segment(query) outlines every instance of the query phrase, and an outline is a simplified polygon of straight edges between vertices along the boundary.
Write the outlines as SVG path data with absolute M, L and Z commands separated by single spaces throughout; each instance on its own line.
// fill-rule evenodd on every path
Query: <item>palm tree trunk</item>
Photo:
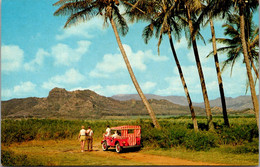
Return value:
M 188 7 L 187 9 L 187 13 L 189 26 L 191 37 L 193 48 L 195 59 L 198 71 L 201 84 L 202 91 L 204 100 L 205 109 L 207 117 L 208 125 L 209 130 L 214 130 L 214 126 L 213 123 L 211 110 L 209 100 L 208 98 L 206 86 L 203 73 L 201 64 L 198 51 L 197 45 L 196 41 L 195 36 L 193 33 L 194 30 L 189 9 Z
M 242 4 L 239 8 L 240 21 L 240 25 L 241 37 L 243 51 L 244 59 L 246 65 L 246 69 L 247 71 L 248 77 L 251 93 L 252 100 L 255 112 L 255 114 L 257 122 L 258 130 L 259 128 L 259 105 L 256 94 L 254 82 L 251 70 L 250 63 L 248 55 L 246 40 L 245 35 L 245 31 L 244 26 L 245 28 L 244 11 L 244 4 Z
M 248 47 L 249 59 L 251 63 L 251 65 L 255 73 L 257 78 L 259 79 L 259 75 L 258 71 L 255 66 L 253 60 L 253 59 L 249 45 Z
M 196 131 L 198 131 L 198 126 L 195 114 L 194 107 L 193 107 L 191 99 L 189 93 L 185 80 L 183 74 L 180 63 L 179 62 L 175 49 L 173 43 L 171 33 L 172 32 L 168 31 L 168 35 L 170 43 L 171 48 L 173 55 L 175 61 L 178 69 L 179 73 L 184 89 L 186 95 L 190 110 L 192 118 L 194 129 Z
M 259 79 L 259 75 L 258 71 L 255 66 L 252 58 L 250 58 L 251 66 L 252 66 L 257 78 Z
M 116 39 L 120 50 L 127 67 L 128 70 L 133 83 L 137 91 L 145 106 L 152 120 L 155 127 L 156 128 L 160 128 L 160 126 L 151 107 L 143 93 L 136 79 L 133 71 L 130 64 L 124 49 L 119 36 L 116 26 L 112 17 L 110 17 L 110 22 L 112 27 L 115 34 Z
M 210 19 L 210 24 L 212 36 L 212 41 L 214 56 L 215 64 L 217 75 L 219 87 L 220 95 L 221 97 L 222 107 L 224 122 L 225 125 L 229 127 L 230 126 L 229 124 L 229 120 L 228 120 L 226 104 L 224 92 L 222 80 L 219 64 L 218 56 L 217 53 L 216 40 L 214 26 L 213 21 L 214 20 Z

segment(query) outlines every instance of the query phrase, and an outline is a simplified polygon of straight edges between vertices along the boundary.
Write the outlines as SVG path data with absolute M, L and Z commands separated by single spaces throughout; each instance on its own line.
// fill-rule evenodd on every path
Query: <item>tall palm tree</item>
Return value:
M 136 79 L 124 49 L 119 35 L 118 29 L 124 35 L 127 33 L 128 29 L 127 23 L 120 13 L 119 9 L 118 7 L 121 1 L 117 0 L 80 0 L 82 1 L 76 0 L 60 0 L 53 5 L 55 6 L 61 6 L 54 13 L 55 16 L 64 15 L 70 15 L 64 27 L 66 27 L 76 23 L 80 21 L 87 21 L 92 18 L 98 15 L 103 15 L 105 23 L 109 20 L 113 30 L 120 50 L 128 70 L 133 83 L 148 112 L 154 124 L 155 128 L 160 128 L 160 126 L 151 107 L 143 93 Z
M 156 37 L 159 38 L 158 43 L 158 52 L 159 54 L 159 49 L 162 39 L 162 35 L 167 33 L 169 40 L 174 59 L 177 66 L 182 84 L 186 95 L 190 110 L 193 122 L 194 130 L 198 132 L 198 126 L 193 105 L 190 96 L 184 77 L 181 66 L 178 59 L 174 46 L 172 38 L 172 31 L 179 40 L 180 31 L 181 29 L 178 22 L 174 19 L 176 19 L 174 15 L 177 14 L 174 10 L 175 8 L 175 1 L 171 0 L 163 0 L 161 1 L 155 0 L 153 1 L 147 1 L 141 5 L 135 2 L 130 10 L 132 17 L 136 17 L 136 15 L 139 19 L 143 14 L 145 18 L 149 18 L 151 19 L 150 24 L 145 27 L 142 35 L 145 41 L 145 43 L 148 43 L 149 39 L 153 36 L 155 30 Z M 147 10 L 148 7 L 152 9 L 154 10 Z M 134 10 L 133 7 L 137 8 L 139 9 Z
M 242 42 L 240 36 L 240 20 L 239 15 L 235 14 L 228 16 L 226 24 L 225 22 L 222 27 L 224 27 L 224 35 L 229 37 L 231 38 L 216 38 L 216 41 L 220 43 L 227 45 L 218 49 L 217 50 L 222 53 L 227 53 L 227 55 L 228 59 L 223 62 L 223 65 L 222 70 L 223 70 L 229 65 L 231 65 L 231 73 L 232 75 L 232 70 L 234 65 L 238 58 L 239 58 L 243 55 L 242 46 Z M 251 66 L 253 69 L 257 78 L 259 78 L 258 70 L 256 66 L 255 67 L 255 63 L 258 64 L 259 55 L 259 28 L 253 23 L 252 18 L 252 13 L 247 20 L 247 26 L 248 24 L 246 31 L 248 51 L 249 57 L 251 64 Z M 212 51 L 209 55 L 213 54 L 213 52 Z
M 259 105 L 258 100 L 256 95 L 255 86 L 253 79 L 248 52 L 248 50 L 246 40 L 245 24 L 245 20 L 246 10 L 247 12 L 251 9 L 253 10 L 257 8 L 259 4 L 258 0 L 249 0 L 251 1 L 245 0 L 234 0 L 238 5 L 239 10 L 240 22 L 240 33 L 242 44 L 244 59 L 246 66 L 247 73 L 250 87 L 252 100 L 255 112 L 257 123 L 258 129 L 259 127 Z
M 174 1 L 178 3 L 177 7 L 179 13 L 183 14 L 183 20 L 188 24 L 188 28 L 190 33 L 190 37 L 192 45 L 196 63 L 199 75 L 201 85 L 203 96 L 206 114 L 207 116 L 208 126 L 210 130 L 213 130 L 214 128 L 212 117 L 212 115 L 209 101 L 206 86 L 204 76 L 200 60 L 197 44 L 196 39 L 196 35 L 198 32 L 198 25 L 196 21 L 198 12 L 200 12 L 201 7 L 202 3 L 201 4 L 200 0 L 176 0 Z
M 231 38 L 217 38 L 216 41 L 225 45 L 227 46 L 223 47 L 220 48 L 216 50 L 221 53 L 227 53 L 227 58 L 228 59 L 223 62 L 222 72 L 229 64 L 231 67 L 231 71 L 230 75 L 232 75 L 232 73 L 234 65 L 239 58 L 243 55 L 242 46 L 242 42 L 240 36 L 240 19 L 238 14 L 229 15 L 227 19 L 227 23 L 226 23 L 221 27 L 224 27 L 224 34 Z M 255 79 L 254 84 L 259 78 L 258 68 L 259 52 L 259 27 L 258 27 L 254 24 L 252 20 L 253 16 L 252 13 L 247 17 L 246 22 L 246 40 L 248 48 L 248 52 L 250 63 L 251 66 L 254 71 L 255 75 Z M 248 91 L 249 83 L 249 81 L 247 77 L 246 86 L 246 92 Z M 213 55 L 212 51 L 209 55 Z
M 203 25 L 206 26 L 209 22 L 210 24 L 210 26 L 212 38 L 212 43 L 214 59 L 218 82 L 220 95 L 221 98 L 222 110 L 224 120 L 224 124 L 229 127 L 230 126 L 229 123 L 227 112 L 226 102 L 224 92 L 223 83 L 220 69 L 218 56 L 217 49 L 216 40 L 215 29 L 213 19 L 223 12 L 222 10 L 214 10 L 217 5 L 215 3 L 217 2 L 214 0 L 204 0 L 203 11 L 202 11 L 198 20 L 199 24 L 201 22 L 203 22 L 203 19 L 206 15 L 207 19 L 206 24 Z

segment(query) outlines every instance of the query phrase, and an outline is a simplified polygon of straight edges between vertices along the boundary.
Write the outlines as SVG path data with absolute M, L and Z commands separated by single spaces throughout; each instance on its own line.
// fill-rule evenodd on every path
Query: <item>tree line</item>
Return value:
M 212 51 L 209 55 L 213 55 L 216 69 L 223 114 L 224 124 L 229 127 L 229 123 L 221 74 L 224 68 L 229 64 L 232 69 L 238 57 L 243 56 L 243 62 L 246 66 L 247 78 L 247 87 L 250 91 L 258 129 L 259 127 L 259 106 L 255 89 L 255 84 L 259 77 L 258 71 L 259 43 L 259 29 L 252 21 L 253 14 L 258 7 L 259 3 L 257 0 L 60 0 L 52 5 L 60 7 L 54 13 L 55 16 L 65 15 L 69 17 L 66 22 L 64 28 L 74 25 L 79 22 L 87 22 L 91 19 L 98 16 L 102 16 L 105 24 L 110 24 L 114 32 L 115 37 L 129 73 L 133 83 L 152 120 L 153 124 L 155 128 L 161 128 L 157 120 L 153 110 L 150 105 L 137 81 L 121 41 L 120 35 L 125 36 L 128 31 L 127 21 L 132 22 L 142 21 L 148 24 L 144 28 L 142 35 L 145 43 L 148 43 L 150 39 L 154 36 L 158 39 L 158 55 L 160 51 L 160 45 L 164 35 L 168 36 L 170 46 L 179 74 L 189 106 L 192 118 L 194 131 L 198 131 L 198 125 L 193 105 L 177 54 L 175 50 L 172 35 L 176 40 L 180 39 L 182 30 L 184 30 L 188 45 L 193 48 L 194 55 L 199 76 L 205 107 L 208 129 L 214 130 L 213 120 L 204 77 L 197 45 L 197 40 L 200 39 L 204 40 L 200 33 L 200 29 L 208 25 L 210 26 L 212 38 Z M 214 21 L 218 18 L 225 19 L 224 30 L 224 34 L 230 38 L 216 38 L 216 34 L 214 28 Z M 227 58 L 224 62 L 223 69 L 220 68 L 218 57 L 218 53 L 227 53 Z M 217 48 L 217 42 L 225 44 L 225 47 Z M 118 9 L 125 9 L 123 13 Z M 129 19 L 125 19 L 126 15 Z

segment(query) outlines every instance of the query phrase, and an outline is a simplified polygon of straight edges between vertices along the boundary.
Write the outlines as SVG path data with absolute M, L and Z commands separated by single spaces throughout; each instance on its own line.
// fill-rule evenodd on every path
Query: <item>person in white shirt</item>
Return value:
M 93 149 L 93 131 L 89 125 L 87 132 L 86 130 L 87 138 L 87 145 L 88 151 L 92 151 Z
M 111 136 L 115 138 L 119 136 L 117 129 L 114 134 Z
M 78 137 L 81 143 L 81 152 L 84 152 L 84 150 L 86 139 L 86 131 L 84 126 L 80 127 L 82 128 L 79 133 L 79 136 Z
M 106 137 L 111 135 L 111 130 L 109 125 L 107 125 L 107 128 L 105 133 L 104 136 L 106 136 Z

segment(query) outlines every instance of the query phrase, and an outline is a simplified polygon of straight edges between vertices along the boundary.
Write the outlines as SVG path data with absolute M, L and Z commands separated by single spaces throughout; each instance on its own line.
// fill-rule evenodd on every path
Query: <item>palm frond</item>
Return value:
M 90 4 L 80 1 L 81 2 L 74 3 L 76 2 L 71 2 L 63 4 L 61 7 L 54 12 L 54 16 L 65 15 L 70 15 L 85 9 L 86 8 L 88 8 Z
M 119 33 L 124 36 L 126 35 L 129 29 L 126 21 L 122 15 L 121 15 L 119 10 L 117 6 L 116 8 L 114 5 L 113 10 L 113 19 L 115 20 Z
M 143 38 L 145 43 L 147 44 L 149 40 L 150 40 L 153 35 L 153 29 L 154 31 L 153 24 L 152 23 L 148 25 L 144 28 L 142 35 Z
M 83 22 L 89 20 L 95 16 L 97 16 L 95 15 L 99 12 L 98 11 L 94 12 L 96 11 L 92 10 L 92 7 L 88 8 L 87 8 L 82 11 L 78 12 L 74 14 L 71 14 L 71 15 L 67 20 L 64 26 L 64 28 L 68 27 L 72 25 L 79 24 L 77 23 Z

